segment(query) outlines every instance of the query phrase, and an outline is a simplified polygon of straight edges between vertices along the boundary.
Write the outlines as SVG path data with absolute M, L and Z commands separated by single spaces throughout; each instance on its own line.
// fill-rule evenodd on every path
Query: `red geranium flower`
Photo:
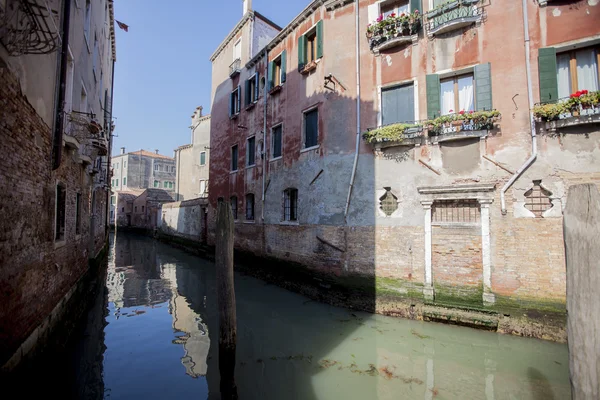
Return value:
M 458 113 L 461 115 L 465 114 L 465 112 L 466 111 L 462 110 Z
M 449 113 L 453 113 L 455 111 L 453 110 L 449 110 Z
M 392 17 L 395 17 L 396 15 L 397 14 L 393 13 L 389 15 Z
M 581 93 L 585 95 L 586 94 L 588 94 L 588 90 L 582 90 Z
M 570 98 L 574 98 L 577 96 L 575 94 L 571 94 L 570 97 Z

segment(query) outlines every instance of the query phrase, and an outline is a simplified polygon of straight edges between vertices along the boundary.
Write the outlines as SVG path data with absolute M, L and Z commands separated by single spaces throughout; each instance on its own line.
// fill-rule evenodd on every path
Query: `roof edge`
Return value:
M 210 57 L 210 60 L 212 63 L 225 47 L 232 39 L 242 28 L 248 20 L 254 19 L 254 11 L 249 10 L 242 18 L 234 27 L 226 37 L 220 44 Z

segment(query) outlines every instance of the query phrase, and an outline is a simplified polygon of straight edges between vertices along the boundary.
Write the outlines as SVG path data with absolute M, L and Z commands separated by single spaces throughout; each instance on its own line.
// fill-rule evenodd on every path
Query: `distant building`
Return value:
M 171 157 L 158 154 L 158 149 L 154 153 L 144 150 L 139 150 L 125 154 L 125 147 L 121 147 L 121 154 L 113 157 L 112 166 L 113 175 L 111 184 L 113 191 L 136 189 L 161 189 L 171 192 L 175 192 L 175 180 L 176 174 L 175 159 Z
M 202 107 L 198 107 L 192 116 L 191 135 L 191 143 L 180 147 L 175 150 L 176 170 L 176 200 L 181 201 L 208 196 L 209 163 L 210 139 L 210 115 L 202 116 Z
M 157 227 L 157 216 L 162 204 L 173 202 L 173 199 L 169 193 L 161 189 L 147 189 L 133 201 L 132 226 L 136 228 L 141 228 L 151 230 Z

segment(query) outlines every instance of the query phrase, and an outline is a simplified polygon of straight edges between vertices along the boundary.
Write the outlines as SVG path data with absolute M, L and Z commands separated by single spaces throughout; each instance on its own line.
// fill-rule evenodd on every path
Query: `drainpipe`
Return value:
M 356 15 L 356 58 L 356 78 L 357 88 L 356 111 L 357 115 L 356 126 L 356 144 L 354 162 L 349 187 L 346 205 L 344 215 L 345 221 L 347 224 L 347 219 L 350 203 L 357 167 L 359 152 L 360 139 L 361 119 L 361 115 L 360 104 L 361 100 L 360 77 L 360 42 L 359 27 L 360 29 L 359 20 L 359 0 L 357 0 L 355 13 Z
M 62 26 L 62 35 L 61 52 L 59 60 L 60 69 L 57 101 L 55 109 L 55 119 L 53 140 L 52 163 L 52 170 L 56 170 L 60 167 L 62 155 L 62 147 L 64 123 L 64 109 L 66 86 L 68 62 L 68 58 L 71 5 L 71 0 L 65 0 L 63 5 Z
M 527 0 L 522 0 L 524 28 L 526 67 L 527 83 L 529 107 L 530 126 L 532 141 L 532 152 L 531 156 L 517 171 L 504 186 L 501 190 L 501 210 L 503 216 L 507 214 L 505 199 L 505 193 L 527 168 L 529 168 L 537 158 L 537 140 L 535 126 L 535 122 L 532 111 L 534 106 L 531 75 L 530 54 L 530 42 L 527 5 Z
M 268 161 L 268 156 L 269 152 L 266 149 L 267 125 L 268 84 L 269 80 L 268 71 L 268 51 L 265 46 L 264 53 L 264 58 L 266 67 L 265 70 L 264 100 L 263 121 L 263 142 L 262 151 L 264 156 L 262 162 L 262 197 L 261 218 L 264 225 L 265 194 L 266 170 L 266 165 Z
M 114 90 L 114 81 L 115 61 L 113 58 L 112 62 L 111 83 L 110 108 L 108 132 L 108 151 L 107 160 L 106 183 L 107 187 L 108 185 L 107 196 L 107 208 L 105 226 L 105 235 L 108 235 L 110 222 L 110 210 L 111 206 L 110 201 L 112 189 L 112 181 L 110 185 L 108 184 L 110 176 L 110 168 L 112 157 L 112 110 Z M 106 104 L 103 106 L 106 108 Z M 115 209 L 116 211 L 116 204 Z

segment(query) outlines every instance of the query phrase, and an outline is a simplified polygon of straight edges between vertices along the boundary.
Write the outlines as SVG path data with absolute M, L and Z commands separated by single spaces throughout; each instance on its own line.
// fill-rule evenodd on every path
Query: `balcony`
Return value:
M 473 111 L 467 112 L 461 111 L 460 113 L 441 116 L 427 122 L 428 135 L 432 144 L 447 141 L 458 140 L 477 137 L 481 138 L 488 136 L 490 130 L 494 129 L 497 123 L 501 118 L 501 114 L 494 109 L 489 111 Z
M 229 74 L 230 78 L 233 78 L 239 74 L 241 70 L 241 59 L 237 58 L 239 59 L 234 60 L 232 64 L 230 65 L 229 70 Z
M 73 111 L 66 114 L 66 124 L 63 138 L 64 146 L 75 149 L 79 149 L 80 154 L 90 157 L 92 162 L 97 156 L 104 156 L 108 154 L 108 142 L 101 125 L 95 120 L 95 114 Z M 83 149 L 87 149 L 83 153 Z
M 422 144 L 424 127 L 423 122 L 416 121 L 412 123 L 397 123 L 383 126 L 376 128 L 370 129 L 362 135 L 364 140 L 379 150 L 384 148 L 396 146 L 412 146 Z
M 555 134 L 561 131 L 565 132 L 569 128 L 583 127 L 592 124 L 600 124 L 600 91 L 590 92 L 583 90 L 570 95 L 570 98 L 564 98 L 552 103 L 540 103 L 535 106 L 533 110 L 535 120 L 540 133 L 546 133 Z
M 418 33 L 421 27 L 421 17 L 418 10 L 411 14 L 403 14 L 399 16 L 392 14 L 386 18 L 380 16 L 375 24 L 370 24 L 367 28 L 367 37 L 371 51 L 377 56 L 381 51 L 406 44 L 411 44 L 416 45 L 418 41 Z
M 480 24 L 483 17 L 483 13 L 482 0 L 455 0 L 441 5 L 425 14 L 426 21 L 425 26 L 427 31 L 427 35 L 430 39 L 435 36 L 475 24 Z

